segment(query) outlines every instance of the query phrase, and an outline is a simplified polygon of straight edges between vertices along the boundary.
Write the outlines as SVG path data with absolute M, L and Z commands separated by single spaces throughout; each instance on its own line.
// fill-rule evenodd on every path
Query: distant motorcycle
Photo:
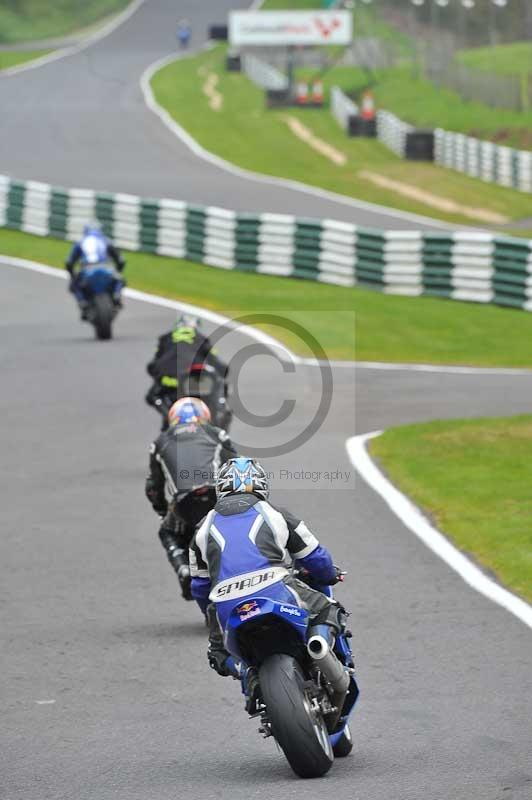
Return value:
M 310 626 L 308 611 L 294 603 L 294 597 L 282 580 L 283 568 L 269 567 L 256 573 L 231 579 L 217 585 L 211 593 L 224 634 L 225 645 L 232 657 L 233 675 L 239 675 L 249 716 L 260 720 L 259 732 L 265 737 L 273 736 L 296 774 L 304 778 L 321 777 L 331 768 L 335 757 L 345 757 L 353 747 L 348 721 L 359 693 L 355 678 L 348 638 L 351 634 L 345 629 L 332 642 L 329 626 L 318 625 Z
M 232 412 L 229 407 L 227 401 L 225 379 L 212 365 L 203 362 L 192 364 L 188 372 L 178 376 L 177 381 L 177 386 L 165 386 L 158 382 L 154 383 L 146 397 L 146 401 L 156 409 L 162 416 L 162 431 L 168 427 L 168 412 L 175 401 L 181 397 L 197 397 L 203 400 L 209 408 L 212 418 L 212 424 L 227 431 L 232 419 Z
M 80 286 L 88 302 L 88 307 L 86 311 L 86 318 L 94 327 L 96 337 L 100 340 L 108 340 L 112 338 L 112 323 L 120 308 L 115 301 L 114 296 L 118 280 L 114 269 L 106 264 L 98 264 L 85 267 L 80 277 Z

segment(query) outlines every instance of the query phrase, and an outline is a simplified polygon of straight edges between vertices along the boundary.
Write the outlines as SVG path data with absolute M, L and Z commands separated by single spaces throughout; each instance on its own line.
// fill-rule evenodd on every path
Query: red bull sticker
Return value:
M 236 609 L 239 616 L 240 621 L 245 621 L 255 616 L 260 614 L 260 607 L 256 601 L 250 601 L 243 604 Z

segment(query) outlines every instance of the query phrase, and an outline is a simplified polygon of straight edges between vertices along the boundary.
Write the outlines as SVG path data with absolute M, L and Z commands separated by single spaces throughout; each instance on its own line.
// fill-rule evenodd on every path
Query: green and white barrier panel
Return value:
M 532 152 L 518 150 L 437 128 L 435 132 L 435 161 L 441 165 L 483 180 L 524 192 L 532 193 Z
M 71 241 L 79 238 L 87 221 L 96 218 L 116 245 L 125 249 L 181 258 L 225 269 L 305 279 L 349 287 L 359 284 L 395 294 L 410 295 L 430 295 L 454 299 L 497 304 L 532 310 L 532 241 L 499 237 L 483 232 L 466 232 L 430 234 L 414 231 L 386 231 L 367 229 L 332 220 L 311 220 L 276 214 L 244 214 L 213 207 L 198 207 L 174 200 L 152 200 L 124 194 L 107 194 L 86 190 L 65 190 L 34 182 L 19 182 L 0 176 L 0 226 L 43 236 L 52 236 Z

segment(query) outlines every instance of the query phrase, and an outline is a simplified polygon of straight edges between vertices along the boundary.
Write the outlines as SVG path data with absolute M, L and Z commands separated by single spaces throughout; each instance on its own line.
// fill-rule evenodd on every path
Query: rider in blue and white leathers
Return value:
M 65 265 L 71 277 L 69 290 L 75 297 L 83 313 L 87 303 L 87 298 L 83 292 L 82 281 L 85 270 L 96 265 L 104 264 L 111 260 L 120 274 L 124 270 L 125 262 L 117 248 L 108 241 L 97 223 L 90 223 L 84 227 L 83 236 L 81 240 L 73 245 Z M 113 299 L 116 305 L 120 305 L 121 291 L 125 282 L 117 275 L 113 288 Z M 74 268 L 79 261 L 82 267 L 75 273 Z
M 328 624 L 338 632 L 341 624 L 339 616 L 343 611 L 340 605 L 320 591 L 316 591 L 293 575 L 292 566 L 305 573 L 315 586 L 334 585 L 342 576 L 333 563 L 330 553 L 319 542 L 303 521 L 287 511 L 277 509 L 268 502 L 269 488 L 267 477 L 261 465 L 253 459 L 237 458 L 229 460 L 219 471 L 216 487 L 218 501 L 200 525 L 192 541 L 190 551 L 191 587 L 192 595 L 206 613 L 210 628 L 209 649 L 209 663 L 221 676 L 230 674 L 226 662 L 229 654 L 224 648 L 219 622 L 223 627 L 236 601 L 223 601 L 228 588 L 247 581 L 252 582 L 258 573 L 272 576 L 260 585 L 260 595 L 278 598 L 284 593 L 285 602 L 303 606 L 308 610 L 313 624 Z

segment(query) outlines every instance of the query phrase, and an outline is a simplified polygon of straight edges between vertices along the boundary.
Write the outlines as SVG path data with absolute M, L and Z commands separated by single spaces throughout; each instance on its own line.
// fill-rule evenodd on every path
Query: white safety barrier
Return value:
M 377 138 L 391 150 L 402 158 L 405 158 L 406 152 L 407 134 L 415 130 L 413 126 L 409 125 L 401 120 L 395 115 L 388 111 L 380 110 L 377 113 Z
M 342 91 L 339 87 L 333 86 L 330 93 L 331 107 L 331 112 L 343 129 L 349 134 L 351 131 L 352 119 L 358 117 L 359 111 L 358 106 L 346 95 Z
M 518 150 L 441 129 L 435 129 L 435 160 L 438 164 L 483 180 L 523 192 L 532 193 L 532 152 Z
M 244 54 L 241 59 L 242 70 L 252 82 L 264 89 L 282 91 L 288 89 L 288 78 L 276 68 L 259 58 L 251 54 Z

